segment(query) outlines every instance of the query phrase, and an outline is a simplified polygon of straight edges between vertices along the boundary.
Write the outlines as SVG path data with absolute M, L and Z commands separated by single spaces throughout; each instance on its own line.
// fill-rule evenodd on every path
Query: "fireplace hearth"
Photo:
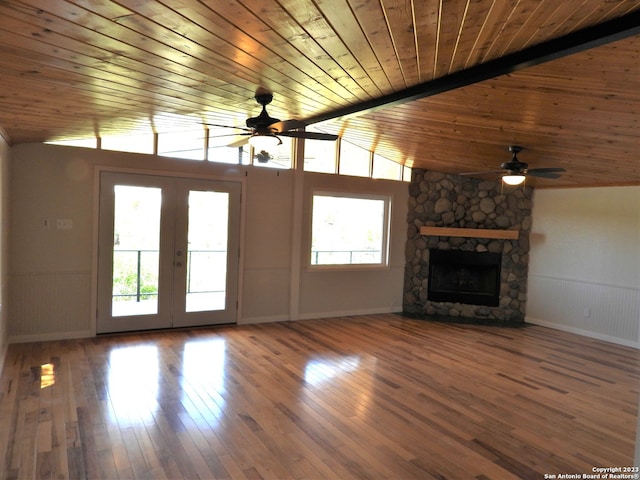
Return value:
M 452 302 L 466 304 L 488 306 L 499 306 L 501 253 L 430 249 L 428 292 L 428 299 L 437 302 Z

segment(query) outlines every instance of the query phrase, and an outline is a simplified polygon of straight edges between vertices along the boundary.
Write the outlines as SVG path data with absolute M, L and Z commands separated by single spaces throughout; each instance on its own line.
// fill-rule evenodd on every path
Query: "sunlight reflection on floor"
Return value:
M 331 359 L 321 358 L 323 359 L 310 360 L 305 367 L 304 378 L 307 383 L 314 386 L 317 386 L 324 382 L 332 379 L 343 374 L 357 370 L 360 364 L 360 356 L 348 356 Z
M 183 404 L 188 411 L 195 409 L 192 418 L 202 417 L 212 427 L 216 428 L 223 413 L 226 402 L 224 396 L 226 392 L 225 380 L 226 345 L 224 340 L 220 338 L 188 342 L 184 345 L 183 356 L 182 396 Z
M 157 408 L 158 382 L 159 371 L 158 348 L 152 345 L 139 345 L 116 348 L 109 353 L 108 393 L 111 400 L 111 408 L 110 412 L 115 420 L 121 425 L 129 425 L 150 420 Z
M 344 406 L 351 409 L 354 415 L 361 416 L 367 416 L 370 411 L 370 404 L 375 383 L 376 357 L 363 357 L 359 355 L 348 355 L 331 358 L 324 357 L 310 360 L 305 366 L 304 379 L 309 388 L 305 395 L 317 396 L 334 395 L 331 390 L 338 389 L 344 393 Z M 346 390 L 341 390 L 343 385 Z M 355 384 L 358 388 L 352 388 Z

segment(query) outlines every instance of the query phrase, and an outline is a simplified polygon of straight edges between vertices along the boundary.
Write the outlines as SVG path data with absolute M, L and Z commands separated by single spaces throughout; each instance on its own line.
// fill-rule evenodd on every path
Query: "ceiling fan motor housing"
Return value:
M 520 161 L 516 159 L 512 159 L 511 161 L 502 163 L 501 166 L 502 169 L 510 171 L 512 173 L 524 173 L 528 167 L 528 164 L 524 162 L 520 162 Z
M 255 130 L 260 133 L 271 133 L 272 129 L 267 128 L 272 124 L 280 122 L 280 120 L 275 118 L 270 117 L 266 110 L 266 106 L 273 100 L 273 95 L 269 93 L 256 95 L 255 99 L 262 107 L 261 113 L 256 117 L 247 118 L 246 123 L 247 127 Z
M 501 163 L 501 168 L 508 171 L 513 174 L 525 173 L 527 168 L 528 168 L 528 164 L 524 162 L 520 162 L 517 158 L 518 153 L 523 150 L 523 147 L 516 145 L 510 145 L 508 149 L 513 155 L 512 159 L 508 162 Z

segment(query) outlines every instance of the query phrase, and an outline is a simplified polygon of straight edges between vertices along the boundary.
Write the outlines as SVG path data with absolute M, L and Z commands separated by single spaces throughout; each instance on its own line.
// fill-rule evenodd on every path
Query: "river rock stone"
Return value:
M 531 199 L 532 191 L 530 187 L 508 191 L 502 187 L 498 181 L 481 181 L 471 178 L 414 169 L 408 191 L 410 196 L 408 201 L 406 259 L 403 299 L 403 311 L 414 314 L 451 316 L 510 323 L 522 323 L 525 317 L 527 276 L 529 257 L 529 235 L 531 228 Z M 474 251 L 481 252 L 489 251 L 502 254 L 501 279 L 499 307 L 471 305 L 449 302 L 433 302 L 428 297 L 429 253 L 431 249 Z M 520 230 L 518 239 L 512 240 L 458 237 L 421 236 L 419 230 L 421 226 L 480 228 L 485 229 Z

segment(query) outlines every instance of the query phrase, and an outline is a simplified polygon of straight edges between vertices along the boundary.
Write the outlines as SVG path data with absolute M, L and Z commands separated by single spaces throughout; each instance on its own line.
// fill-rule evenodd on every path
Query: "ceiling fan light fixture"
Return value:
M 525 175 L 519 174 L 506 174 L 502 176 L 502 181 L 507 184 L 510 185 L 514 186 L 522 184 L 525 180 Z
M 249 142 L 254 149 L 259 152 L 264 151 L 270 152 L 275 147 L 282 144 L 282 142 L 280 138 L 274 134 L 270 133 L 255 133 L 249 138 Z

